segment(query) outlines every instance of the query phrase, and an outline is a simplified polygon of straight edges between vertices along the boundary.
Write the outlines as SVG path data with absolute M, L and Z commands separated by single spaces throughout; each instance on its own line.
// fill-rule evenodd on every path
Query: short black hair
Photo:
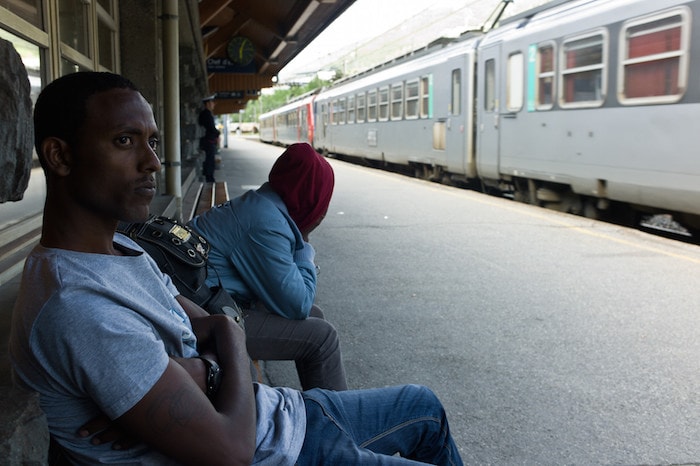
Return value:
M 35 147 L 40 161 L 43 167 L 44 162 L 41 152 L 41 144 L 48 137 L 56 137 L 66 141 L 70 146 L 75 143 L 78 130 L 82 127 L 86 117 L 86 102 L 91 95 L 114 89 L 129 89 L 139 92 L 138 88 L 129 80 L 121 75 L 105 72 L 78 72 L 63 76 L 53 81 L 44 88 L 37 99 L 34 109 L 34 125 Z

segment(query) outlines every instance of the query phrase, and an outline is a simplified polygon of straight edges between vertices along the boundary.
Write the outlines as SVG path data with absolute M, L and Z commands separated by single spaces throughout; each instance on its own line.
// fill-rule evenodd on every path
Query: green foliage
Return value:
M 241 116 L 243 122 L 257 122 L 259 115 L 283 106 L 292 99 L 330 84 L 332 81 L 325 81 L 315 76 L 308 84 L 302 85 L 279 86 L 274 88 L 274 92 L 271 94 L 261 95 L 258 99 L 249 101 Z M 237 123 L 238 118 L 234 117 Z

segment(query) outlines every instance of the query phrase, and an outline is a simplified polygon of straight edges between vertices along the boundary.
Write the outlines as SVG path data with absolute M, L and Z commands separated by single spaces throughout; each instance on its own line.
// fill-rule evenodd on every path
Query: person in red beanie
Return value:
M 273 165 L 267 182 L 258 189 L 249 191 L 192 219 L 189 225 L 209 242 L 211 248 L 208 263 L 208 285 L 215 286 L 221 284 L 244 310 L 248 353 L 253 360 L 295 360 L 302 389 L 321 388 L 345 391 L 347 385 L 337 331 L 325 318 L 320 308 L 314 304 L 316 294 L 317 270 L 314 262 L 315 250 L 309 242 L 309 235 L 324 219 L 330 203 L 334 186 L 334 175 L 331 165 L 308 144 L 299 143 L 289 146 Z

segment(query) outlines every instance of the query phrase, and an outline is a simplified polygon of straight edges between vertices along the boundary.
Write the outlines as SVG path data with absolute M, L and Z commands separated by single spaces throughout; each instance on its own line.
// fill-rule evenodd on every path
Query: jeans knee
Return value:
M 408 392 L 410 397 L 417 401 L 416 402 L 440 412 L 442 417 L 444 414 L 444 408 L 441 402 L 433 390 L 424 385 L 412 384 L 408 384 L 405 388 Z

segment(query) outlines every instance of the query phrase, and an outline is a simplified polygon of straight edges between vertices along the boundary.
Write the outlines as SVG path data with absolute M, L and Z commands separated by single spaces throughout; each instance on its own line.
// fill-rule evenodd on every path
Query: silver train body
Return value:
M 436 180 L 472 183 L 510 193 L 518 200 L 594 217 L 619 204 L 631 207 L 637 212 L 672 213 L 681 223 L 700 229 L 700 0 L 558 0 L 508 19 L 490 32 L 464 34 L 460 39 L 439 41 L 429 47 L 323 89 L 312 98 L 313 132 L 297 132 L 320 152 L 360 157 L 370 162 L 410 168 L 416 175 Z M 291 142 L 268 138 L 268 142 L 287 144 Z M 277 110 L 260 118 L 276 118 Z M 283 112 L 296 112 L 292 103 Z

